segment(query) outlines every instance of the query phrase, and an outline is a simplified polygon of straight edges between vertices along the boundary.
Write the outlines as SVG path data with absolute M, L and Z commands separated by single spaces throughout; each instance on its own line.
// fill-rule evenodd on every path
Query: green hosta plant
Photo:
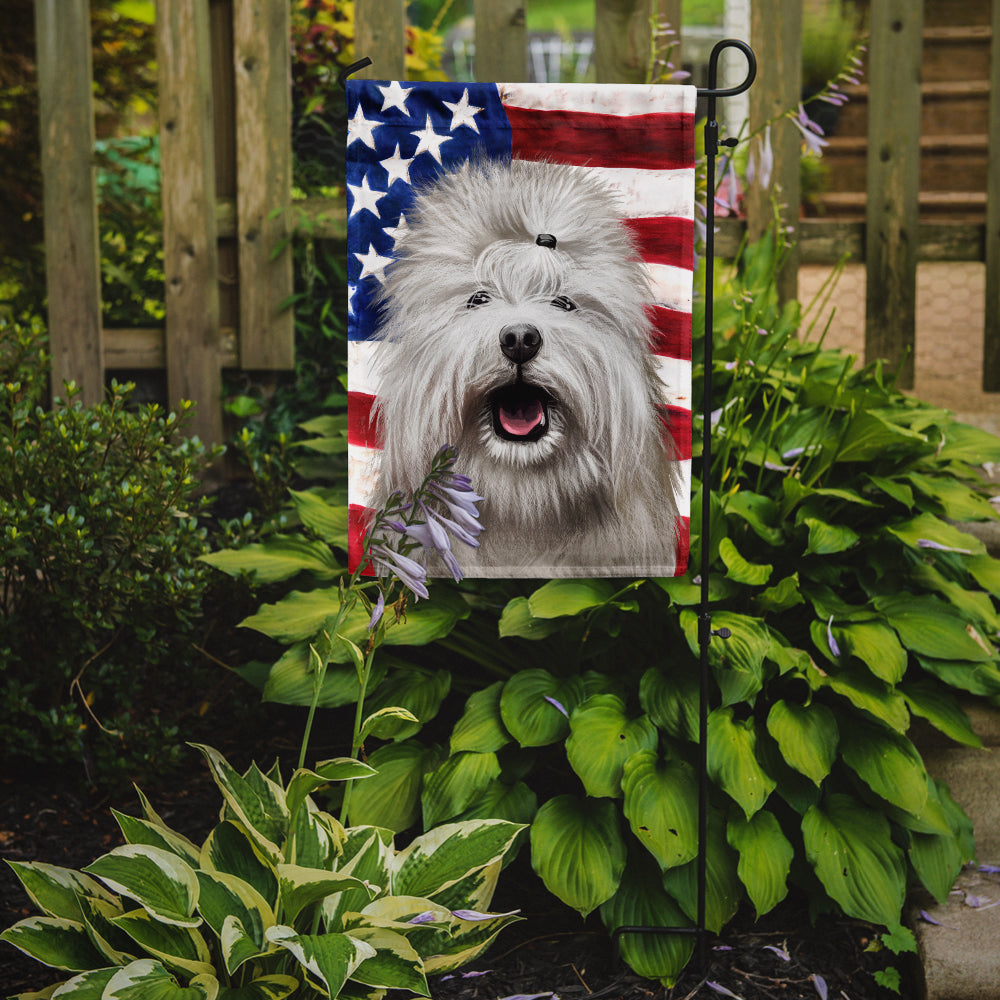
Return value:
M 453 969 L 476 957 L 516 915 L 487 913 L 501 865 L 522 827 L 500 820 L 448 823 L 397 850 L 390 831 L 370 825 L 347 828 L 316 806 L 311 794 L 331 781 L 371 780 L 372 767 L 347 757 L 296 770 L 286 785 L 275 768 L 265 774 L 255 765 L 241 775 L 215 750 L 201 746 L 225 804 L 219 822 L 200 846 L 167 826 L 140 792 L 143 818 L 115 814 L 127 842 L 80 871 L 39 863 L 12 862 L 11 866 L 41 913 L 9 927 L 0 937 L 45 964 L 70 975 L 53 995 L 72 1000 L 279 1000 L 284 997 L 381 998 L 391 988 L 428 996 L 427 975 Z

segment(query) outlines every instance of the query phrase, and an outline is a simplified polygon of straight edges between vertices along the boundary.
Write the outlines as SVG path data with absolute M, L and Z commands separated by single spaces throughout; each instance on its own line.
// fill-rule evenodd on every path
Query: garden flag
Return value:
M 479 546 L 456 553 L 467 577 L 677 576 L 686 570 L 690 511 L 691 413 L 691 322 L 694 222 L 694 87 L 656 85 L 412 83 L 350 80 L 347 85 L 349 495 L 351 567 L 358 565 L 367 518 L 397 489 L 410 494 L 421 485 L 435 453 L 446 444 L 458 449 L 456 471 L 468 476 L 481 501 Z

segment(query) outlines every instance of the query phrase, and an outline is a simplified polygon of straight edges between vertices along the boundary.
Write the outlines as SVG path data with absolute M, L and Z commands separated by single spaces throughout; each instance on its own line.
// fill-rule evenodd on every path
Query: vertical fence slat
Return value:
M 474 73 L 477 81 L 521 82 L 527 78 L 527 44 L 525 10 L 524 0 L 474 0 L 475 42 L 475 54 Z
M 983 389 L 992 392 L 1000 391 L 1000 0 L 993 0 L 992 11 L 991 71 L 989 125 L 986 234 L 985 258 L 986 262 L 986 287 L 983 370 Z
M 158 0 L 156 28 L 159 81 L 161 157 L 164 225 L 164 266 L 166 278 L 166 343 L 168 394 L 171 405 L 185 398 L 198 402 L 192 429 L 204 441 L 217 443 L 222 440 L 219 340 L 219 304 L 209 17 L 207 0 Z
M 761 72 L 749 92 L 750 127 L 753 132 L 770 120 L 797 106 L 801 97 L 801 62 L 802 6 L 799 0 L 761 0 L 751 5 L 751 40 Z M 799 258 L 799 225 L 801 135 L 789 120 L 777 120 L 771 128 L 774 165 L 768 188 L 764 189 L 758 182 L 751 186 L 747 196 L 748 231 L 751 239 L 761 238 L 774 218 L 773 201 L 780 205 L 781 225 L 793 228 L 793 244 L 777 277 L 778 293 L 782 301 L 797 298 Z M 728 131 L 735 133 L 741 123 L 732 122 Z
M 595 0 L 595 22 L 594 55 L 596 78 L 599 83 L 645 83 L 648 75 L 650 44 L 650 18 L 658 0 Z
M 912 388 L 915 368 L 916 274 L 919 214 L 919 181 L 923 2 L 911 0 L 871 0 L 870 23 L 866 239 L 866 315 L 865 360 L 886 359 L 894 370 L 900 366 L 900 388 Z
M 287 0 L 255 0 L 234 4 L 234 61 L 236 86 L 237 210 L 240 302 L 239 345 L 241 367 L 248 369 L 290 369 L 294 367 L 294 330 L 292 310 L 280 306 L 294 290 L 288 208 L 291 200 L 290 71 L 290 9 Z M 284 241 L 285 247 L 275 256 L 275 249 Z
M 52 355 L 52 391 L 61 396 L 64 381 L 74 380 L 81 389 L 81 401 L 90 405 L 103 399 L 103 354 L 101 338 L 101 304 L 93 125 L 91 38 L 88 0 L 35 0 L 42 165 L 44 185 L 44 220 L 50 350 Z
M 357 78 L 399 80 L 405 79 L 405 29 L 406 25 L 405 0 L 362 0 L 355 4 L 355 58 L 360 59 L 366 56 L 372 60 L 372 65 L 356 73 Z

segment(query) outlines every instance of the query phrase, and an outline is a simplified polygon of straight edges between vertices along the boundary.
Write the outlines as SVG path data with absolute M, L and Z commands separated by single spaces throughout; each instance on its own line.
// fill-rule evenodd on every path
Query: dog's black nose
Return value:
M 537 353 L 543 342 L 539 331 L 535 326 L 525 323 L 516 323 L 505 326 L 500 332 L 499 338 L 501 350 L 508 359 L 516 364 L 522 364 L 532 359 Z

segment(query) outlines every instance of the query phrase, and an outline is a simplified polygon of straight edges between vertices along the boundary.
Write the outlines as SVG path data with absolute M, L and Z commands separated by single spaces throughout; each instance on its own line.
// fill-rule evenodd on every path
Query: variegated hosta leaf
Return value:
M 454 921 L 450 932 L 424 960 L 425 972 L 438 974 L 455 970 L 474 960 L 486 950 L 503 928 L 522 919 L 516 912 L 497 914 L 478 914 L 475 919 L 465 919 L 463 915 L 470 912 L 463 910 L 452 910 Z
M 360 911 L 371 901 L 371 891 L 380 892 L 387 890 L 390 878 L 390 860 L 392 853 L 391 832 L 372 827 L 353 827 L 347 831 L 337 869 L 341 874 L 350 875 L 360 880 L 367 888 L 347 889 L 324 899 L 322 903 L 323 919 L 327 930 L 341 930 L 343 913 Z
M 197 866 L 200 852 L 198 847 L 187 838 L 164 826 L 150 821 L 129 816 L 113 809 L 111 810 L 127 842 L 131 844 L 142 844 L 160 848 L 176 855 L 193 867 Z
M 0 940 L 7 942 L 42 963 L 51 967 L 74 972 L 97 968 L 105 965 L 105 959 L 94 949 L 83 923 L 56 917 L 34 916 L 20 921 L 0 933 Z
M 375 949 L 375 955 L 365 960 L 355 969 L 350 978 L 367 986 L 391 989 L 403 989 L 425 997 L 430 996 L 421 957 L 403 935 L 390 929 L 368 926 L 359 926 L 350 931 L 351 937 L 365 942 Z
M 196 927 L 202 921 L 195 913 L 199 891 L 198 880 L 192 867 L 171 851 L 142 844 L 128 844 L 116 848 L 86 867 L 84 871 L 97 876 L 113 891 L 136 901 L 153 917 L 164 923 L 185 927 Z
M 532 866 L 552 893 L 585 916 L 613 895 L 618 887 L 626 863 L 626 847 L 622 838 L 616 805 L 608 799 L 581 799 L 568 794 L 551 798 L 541 806 L 532 825 L 530 834 Z
M 347 980 L 364 961 L 375 956 L 375 949 L 367 943 L 343 933 L 333 933 L 318 935 L 298 935 L 290 926 L 276 925 L 266 932 L 268 941 L 289 951 L 313 981 L 318 982 L 332 997 L 337 996 Z
M 92 942 L 105 958 L 105 964 L 123 966 L 141 956 L 135 943 L 114 924 L 113 920 L 124 912 L 120 902 L 110 903 L 103 899 L 87 896 L 80 899 L 85 924 Z
M 686 863 L 698 854 L 698 825 L 697 812 L 698 790 L 696 778 L 689 764 L 675 760 L 661 761 L 653 750 L 647 750 L 635 754 L 626 761 L 623 774 L 624 812 L 636 837 L 657 861 L 662 870 Z
M 522 826 L 501 820 L 481 820 L 446 824 L 418 837 L 394 858 L 391 879 L 391 891 L 396 894 L 421 896 L 432 898 L 465 877 L 500 860 L 510 848 Z
M 53 991 L 52 987 L 42 993 L 20 994 L 10 1000 L 28 1000 L 32 998 L 39 1000 L 44 997 L 51 997 L 57 1000 L 101 1000 L 106 986 L 118 971 L 120 967 L 110 967 L 88 971 L 73 977 L 60 985 Z
M 265 856 L 242 824 L 231 821 L 224 821 L 216 826 L 201 848 L 200 868 L 205 871 L 217 871 L 234 876 L 251 885 L 273 907 L 277 906 L 278 890 L 277 874 L 272 864 Z
M 345 835 L 344 829 L 336 818 L 315 808 L 311 799 L 306 799 L 303 807 L 298 809 L 294 815 L 289 838 L 284 851 L 287 861 L 309 868 L 328 869 L 336 867 L 336 860 L 341 850 Z
M 773 705 L 767 717 L 767 730 L 778 743 L 783 758 L 792 767 L 809 778 L 818 786 L 830 772 L 835 758 L 839 737 L 838 725 L 832 711 L 826 706 L 816 701 L 806 706 L 778 699 Z
M 755 908 L 758 918 L 768 912 L 788 894 L 787 879 L 794 854 L 794 849 L 783 833 L 777 820 L 771 812 L 760 810 L 750 820 L 737 816 L 728 823 L 727 838 L 730 845 L 740 853 L 737 872 Z
M 218 1000 L 284 1000 L 292 995 L 300 987 L 300 980 L 288 975 L 273 974 L 260 977 L 242 986 L 229 988 L 223 987 L 218 996 Z
M 79 921 L 83 916 L 79 900 L 81 896 L 89 896 L 113 903 L 117 900 L 97 880 L 75 870 L 38 862 L 8 861 L 9 865 L 32 901 L 45 915 Z
M 483 911 L 489 910 L 497 885 L 500 873 L 506 859 L 503 857 L 490 864 L 473 872 L 442 890 L 434 894 L 435 901 L 452 910 L 467 908 Z
M 279 879 L 282 909 L 285 919 L 293 921 L 305 907 L 346 889 L 360 889 L 369 893 L 369 899 L 374 895 L 374 891 L 370 889 L 358 878 L 335 871 L 326 871 L 293 865 L 281 864 L 277 868 Z
M 236 927 L 229 930 L 230 941 L 240 939 L 239 960 L 230 965 L 230 958 L 235 957 L 232 947 L 226 949 L 227 971 L 232 975 L 238 966 L 249 957 L 241 940 L 248 937 L 256 955 L 267 949 L 264 931 L 275 923 L 275 916 L 270 905 L 250 884 L 226 873 L 199 871 L 197 875 L 200 884 L 199 911 L 217 936 L 222 940 L 224 928 L 228 920 L 238 921 L 240 934 L 236 934 Z
M 213 975 L 200 975 L 191 980 L 187 987 L 180 986 L 174 976 L 158 962 L 150 959 L 141 959 L 116 972 L 105 988 L 101 1000 L 216 1000 L 219 993 L 219 984 Z
M 892 925 L 899 922 L 905 891 L 905 866 L 901 849 L 893 843 L 888 822 L 882 813 L 867 807 L 846 794 L 832 794 L 821 803 L 810 808 L 803 819 L 802 827 L 806 856 L 826 890 L 848 916 L 883 925 Z
M 599 694 L 590 697 L 573 711 L 570 721 L 571 734 L 566 742 L 566 754 L 571 767 L 581 780 L 588 796 L 618 798 L 622 795 L 621 787 L 623 767 L 627 759 L 639 750 L 654 750 L 658 741 L 658 731 L 649 717 L 644 715 L 632 720 L 627 716 L 624 701 L 615 695 Z
M 313 770 L 303 768 L 296 770 L 289 783 L 285 795 L 286 806 L 289 814 L 294 815 L 307 797 L 318 789 L 331 782 L 371 777 L 377 773 L 373 767 L 353 758 L 336 758 L 319 763 Z
M 280 857 L 279 845 L 283 840 L 287 831 L 289 817 L 283 788 L 253 769 L 246 776 L 242 776 L 231 767 L 222 755 L 212 748 L 204 745 L 193 744 L 206 757 L 216 783 L 228 807 L 239 821 L 245 826 L 268 859 L 276 863 Z
M 601 919 L 610 933 L 621 927 L 688 927 L 692 924 L 675 901 L 663 889 L 655 863 L 638 855 L 630 859 L 617 892 L 600 907 Z M 642 976 L 657 980 L 671 987 L 690 959 L 694 945 L 694 936 L 689 934 L 626 934 L 619 937 L 620 955 L 635 972 Z
M 213 972 L 210 952 L 202 935 L 194 929 L 160 922 L 149 915 L 145 910 L 138 909 L 114 918 L 111 922 L 123 931 L 148 953 L 159 959 L 168 967 L 179 969 L 190 975 L 209 974 Z
M 776 782 L 765 772 L 758 762 L 756 754 L 756 735 L 753 718 L 738 722 L 733 717 L 733 707 L 726 707 L 711 711 L 708 721 L 707 763 L 709 776 L 742 807 L 748 818 L 762 807 L 767 798 L 776 786 Z

